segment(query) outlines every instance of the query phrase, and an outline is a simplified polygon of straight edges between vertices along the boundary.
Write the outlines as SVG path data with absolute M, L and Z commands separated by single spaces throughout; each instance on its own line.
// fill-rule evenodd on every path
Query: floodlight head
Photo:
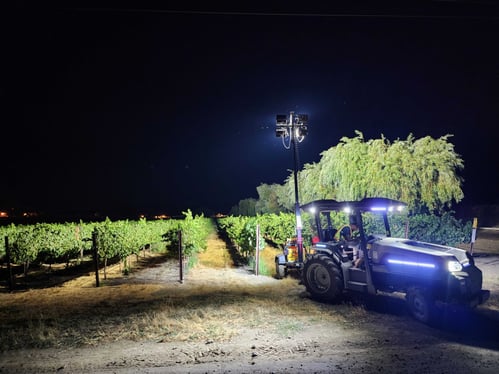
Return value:
M 308 133 L 308 129 L 306 125 L 302 125 L 304 126 L 300 126 L 299 130 L 300 134 L 300 136 L 306 136 Z
M 279 125 L 277 126 L 276 127 L 276 137 L 284 137 L 288 136 L 288 131 L 286 126 Z
M 287 123 L 287 115 L 276 115 L 276 122 L 277 126 L 282 125 L 286 125 Z
M 295 117 L 294 116 L 296 122 L 302 125 L 304 125 L 308 124 L 308 114 L 296 114 Z

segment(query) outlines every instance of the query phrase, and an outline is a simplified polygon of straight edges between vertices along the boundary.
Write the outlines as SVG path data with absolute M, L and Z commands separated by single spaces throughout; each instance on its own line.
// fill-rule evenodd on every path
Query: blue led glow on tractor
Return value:
M 394 259 L 388 259 L 387 262 L 391 264 L 401 265 L 408 266 L 417 267 L 428 268 L 432 268 L 432 269 L 436 268 L 436 265 L 431 263 L 423 263 L 419 262 L 409 261 Z

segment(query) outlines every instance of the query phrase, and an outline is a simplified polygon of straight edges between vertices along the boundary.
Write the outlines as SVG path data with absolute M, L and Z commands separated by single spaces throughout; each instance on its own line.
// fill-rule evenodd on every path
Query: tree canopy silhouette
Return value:
M 463 199 L 464 195 L 461 187 L 463 180 L 457 173 L 465 167 L 462 158 L 455 152 L 453 144 L 449 142 L 450 134 L 436 139 L 428 136 L 416 140 L 411 133 L 405 140 L 398 139 L 392 142 L 382 135 L 379 139 L 365 140 L 361 131 L 355 131 L 356 137 L 342 137 L 337 145 L 321 153 L 321 160 L 317 163 L 305 164 L 298 176 L 300 199 L 302 203 L 317 199 L 358 200 L 367 197 L 381 196 L 406 202 L 413 212 L 441 212 Z M 275 211 L 277 203 L 283 211 L 292 211 L 294 204 L 294 179 L 291 171 L 284 184 L 262 185 L 258 187 L 259 201 L 257 205 L 263 211 Z

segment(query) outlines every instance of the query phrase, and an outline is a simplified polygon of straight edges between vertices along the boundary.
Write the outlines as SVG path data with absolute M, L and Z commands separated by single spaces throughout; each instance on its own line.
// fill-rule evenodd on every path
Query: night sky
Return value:
M 354 137 L 354 130 L 361 130 L 367 139 L 384 135 L 392 140 L 413 134 L 417 137 L 454 134 L 451 141 L 465 161 L 464 204 L 498 203 L 499 37 L 499 14 L 496 2 L 481 2 L 480 8 L 465 2 L 434 2 L 429 9 L 328 9 L 199 7 L 131 5 L 127 8 L 72 8 L 20 5 L 8 15 L 10 32 L 4 35 L 4 77 L 1 84 L 2 117 L 0 179 L 0 209 L 13 208 L 57 213 L 98 211 L 107 214 L 165 213 L 174 215 L 189 208 L 196 212 L 227 212 L 242 199 L 257 196 L 256 187 L 262 183 L 283 183 L 293 165 L 292 155 L 275 136 L 275 115 L 293 112 L 309 114 L 309 134 L 300 146 L 300 164 L 319 161 L 321 152 L 337 144 L 342 136 Z

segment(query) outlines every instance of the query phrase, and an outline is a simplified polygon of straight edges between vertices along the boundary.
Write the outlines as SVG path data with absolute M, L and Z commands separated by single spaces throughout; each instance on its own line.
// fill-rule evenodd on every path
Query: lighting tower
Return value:
M 298 182 L 298 150 L 297 143 L 301 143 L 307 134 L 308 130 L 308 114 L 295 114 L 294 112 L 290 112 L 289 116 L 285 115 L 276 115 L 276 136 L 281 137 L 283 145 L 287 150 L 293 147 L 294 163 L 294 180 L 295 202 L 296 229 L 298 253 L 298 262 L 303 263 L 303 249 L 302 228 L 302 224 L 299 199 Z

